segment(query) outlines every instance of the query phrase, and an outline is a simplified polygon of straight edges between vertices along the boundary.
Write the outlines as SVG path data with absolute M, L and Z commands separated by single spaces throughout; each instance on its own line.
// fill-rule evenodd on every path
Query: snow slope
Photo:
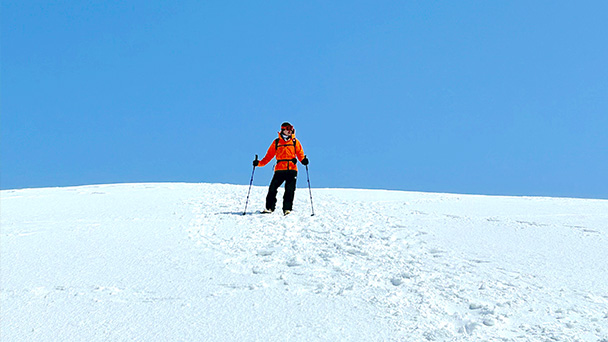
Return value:
M 498 197 L 371 190 L 313 189 L 315 216 L 311 216 L 307 189 L 298 189 L 292 215 L 253 213 L 262 208 L 266 187 L 253 187 L 247 216 L 242 214 L 248 186 L 215 184 L 168 184 L 99 185 L 78 187 L 11 190 L 1 191 L 1 341 L 482 341 L 608 341 L 608 201 L 552 198 Z

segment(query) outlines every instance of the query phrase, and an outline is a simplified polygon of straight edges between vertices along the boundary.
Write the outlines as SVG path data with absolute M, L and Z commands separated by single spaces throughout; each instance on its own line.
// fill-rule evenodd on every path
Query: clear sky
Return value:
M 284 120 L 292 123 L 310 161 L 310 179 L 313 187 L 354 187 L 461 193 L 608 198 L 608 1 L 100 1 L 51 1 L 3 0 L 1 15 L 1 189 L 125 182 L 213 182 L 249 184 L 254 154 L 264 155 Z M 255 185 L 267 185 L 272 175 L 271 165 L 256 169 Z M 306 187 L 305 169 L 301 166 L 298 187 Z

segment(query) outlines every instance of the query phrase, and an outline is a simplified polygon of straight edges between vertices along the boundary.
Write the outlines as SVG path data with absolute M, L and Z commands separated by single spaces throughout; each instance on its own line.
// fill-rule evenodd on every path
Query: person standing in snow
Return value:
M 272 142 L 264 158 L 258 162 L 257 158 L 253 161 L 253 165 L 262 167 L 268 164 L 272 159 L 276 157 L 276 163 L 274 169 L 274 175 L 271 181 L 266 199 L 266 205 L 263 213 L 270 213 L 274 211 L 276 206 L 278 189 L 285 181 L 285 191 L 283 199 L 283 211 L 286 216 L 291 212 L 295 193 L 298 169 L 296 164 L 298 160 L 304 165 L 308 165 L 309 162 L 300 143 L 295 137 L 295 128 L 288 122 L 284 122 L 281 126 L 281 130 L 278 138 Z

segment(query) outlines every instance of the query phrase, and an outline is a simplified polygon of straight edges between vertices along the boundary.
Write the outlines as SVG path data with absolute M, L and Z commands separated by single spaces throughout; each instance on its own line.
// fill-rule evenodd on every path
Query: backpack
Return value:
M 293 162 L 295 165 L 297 162 L 297 158 L 294 157 L 293 159 L 280 159 L 282 160 L 277 159 L 277 163 L 280 162 Z M 275 142 L 275 150 L 278 150 L 280 138 L 276 138 L 274 142 Z M 294 151 L 295 153 L 296 147 L 296 140 L 295 138 L 291 139 L 293 140 Z M 288 146 L 290 145 L 281 145 L 283 147 Z
M 274 142 L 275 144 L 275 150 L 277 150 L 279 146 L 279 144 L 280 138 L 276 138 Z M 295 151 L 296 145 L 296 140 L 295 138 L 291 139 L 293 140 L 294 151 Z M 285 146 L 287 145 L 283 145 L 281 146 Z

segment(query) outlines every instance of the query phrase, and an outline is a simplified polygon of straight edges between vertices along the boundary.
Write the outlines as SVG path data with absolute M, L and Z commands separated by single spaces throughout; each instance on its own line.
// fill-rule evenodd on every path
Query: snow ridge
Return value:
M 2 311 L 1 335 L 3 341 L 107 340 L 262 341 L 365 341 L 467 341 L 471 340 L 532 341 L 608 341 L 608 201 L 525 197 L 497 197 L 371 190 L 313 189 L 316 216 L 310 216 L 309 196 L 298 189 L 292 214 L 258 214 L 257 209 L 242 216 L 247 187 L 236 184 L 125 184 L 2 191 L 1 289 Z M 264 201 L 266 187 L 253 187 L 249 207 L 259 209 Z

